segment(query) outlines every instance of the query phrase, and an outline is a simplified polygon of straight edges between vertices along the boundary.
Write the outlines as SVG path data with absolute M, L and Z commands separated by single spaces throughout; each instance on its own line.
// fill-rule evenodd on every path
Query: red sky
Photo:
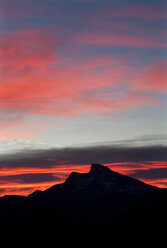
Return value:
M 66 157 L 62 157 L 58 165 L 49 167 L 41 165 L 36 166 L 35 161 L 30 157 L 25 162 L 21 156 L 22 165 L 14 163 L 13 167 L 9 166 L 11 159 L 19 153 L 27 154 L 37 150 L 48 149 L 48 151 L 81 145 L 86 148 L 93 144 L 107 142 L 113 142 L 117 148 L 117 142 L 128 145 L 127 140 L 134 141 L 129 144 L 134 147 L 140 139 L 142 148 L 155 146 L 163 149 L 166 144 L 167 131 L 166 127 L 167 85 L 166 21 L 167 15 L 166 7 L 163 0 L 118 1 L 98 0 L 85 1 L 71 0 L 58 1 L 48 0 L 42 2 L 38 0 L 23 1 L 2 0 L 0 5 L 0 134 L 0 191 L 2 195 L 8 193 L 17 193 L 26 194 L 36 189 L 44 189 L 55 183 L 62 182 L 73 169 L 84 172 L 89 170 L 90 163 L 76 163 L 75 158 L 67 165 Z M 131 156 L 124 161 L 118 159 L 113 162 L 111 158 L 107 161 L 89 161 L 92 162 L 101 162 L 120 172 L 134 176 L 152 184 L 163 187 L 167 184 L 167 177 L 161 175 L 165 172 L 167 158 L 164 156 L 153 159 L 154 154 L 147 159 L 143 155 L 132 163 L 130 167 L 126 165 L 132 161 Z M 64 166 L 62 161 L 66 162 Z

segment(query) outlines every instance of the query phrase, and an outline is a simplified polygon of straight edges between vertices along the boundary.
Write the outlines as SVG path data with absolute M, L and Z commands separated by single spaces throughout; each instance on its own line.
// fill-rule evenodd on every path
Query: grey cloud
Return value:
M 0 176 L 0 182 L 5 180 L 8 181 L 23 183 L 37 183 L 44 182 L 55 181 L 59 179 L 60 178 L 56 177 L 50 173 L 38 173 L 34 174 L 28 174 L 12 175 L 4 176 Z
M 142 146 L 108 145 L 101 146 L 79 147 L 63 148 L 41 149 L 27 150 L 23 150 L 16 153 L 10 154 L 0 155 L 0 167 L 39 167 L 48 168 L 53 166 L 64 165 L 81 165 L 94 163 L 101 163 L 128 162 L 153 161 L 167 161 L 167 146 L 160 145 L 154 146 Z
M 130 176 L 142 179 L 166 179 L 167 177 L 167 167 L 163 168 L 156 168 L 145 170 L 137 170 L 133 173 L 130 174 Z

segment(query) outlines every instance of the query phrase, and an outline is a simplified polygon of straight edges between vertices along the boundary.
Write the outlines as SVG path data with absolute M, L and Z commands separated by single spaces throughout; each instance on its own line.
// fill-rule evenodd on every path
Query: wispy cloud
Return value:
M 32 29 L 17 31 L 9 35 L 2 35 L 0 39 L 2 48 L 0 56 L 2 60 L 1 69 L 1 77 L 2 79 L 0 97 L 0 108 L 3 113 L 14 116 L 21 116 L 34 114 L 35 115 L 45 115 L 64 116 L 68 117 L 81 115 L 85 113 L 110 110 L 132 109 L 136 106 L 153 105 L 159 105 L 161 100 L 152 95 L 147 92 L 153 89 L 160 93 L 165 87 L 165 80 L 166 76 L 165 69 L 165 61 L 146 67 L 142 75 L 141 68 L 138 73 L 135 67 L 131 66 L 131 59 L 128 55 L 121 58 L 106 55 L 91 57 L 89 56 L 83 60 L 72 61 L 74 60 L 67 57 L 57 56 L 57 52 L 55 43 L 53 47 L 53 40 L 56 39 L 56 35 L 46 38 L 46 34 L 49 30 L 43 29 Z M 118 44 L 125 41 L 130 42 L 130 40 L 119 37 L 118 38 L 102 36 L 97 38 L 95 34 L 93 39 L 88 35 L 79 40 L 84 43 L 98 42 L 104 45 L 114 42 Z M 104 94 L 104 87 L 115 89 L 119 89 L 117 94 Z M 84 96 L 84 92 L 90 90 L 94 93 L 91 98 Z M 122 92 L 123 82 L 126 80 L 128 86 L 126 92 Z M 147 90 L 144 94 L 142 90 Z M 137 91 L 141 88 L 141 92 Z M 61 40 L 58 35 L 58 40 Z

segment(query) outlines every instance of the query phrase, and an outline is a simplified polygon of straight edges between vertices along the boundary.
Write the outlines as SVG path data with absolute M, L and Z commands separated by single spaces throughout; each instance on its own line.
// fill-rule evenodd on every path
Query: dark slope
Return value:
M 149 230 L 155 231 L 157 227 L 159 230 L 167 218 L 167 191 L 151 186 L 133 178 L 119 174 L 102 165 L 96 164 L 92 164 L 90 171 L 83 174 L 72 172 L 63 184 L 56 185 L 44 191 L 37 191 L 31 194 L 27 197 L 15 196 L 7 196 L 0 198 L 0 221 L 2 226 L 12 228 L 16 230 L 34 230 L 34 232 L 41 232 L 45 234 L 63 235 L 68 234 L 95 233 L 100 235 L 110 233 L 119 234 L 145 232 Z

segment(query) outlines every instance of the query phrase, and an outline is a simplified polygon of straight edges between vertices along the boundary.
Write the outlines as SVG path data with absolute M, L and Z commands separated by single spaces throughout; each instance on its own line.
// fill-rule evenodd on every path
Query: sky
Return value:
M 43 190 L 57 183 L 63 182 L 71 171 L 88 172 L 92 163 L 101 163 L 118 172 L 135 177 L 147 183 L 161 187 L 167 187 L 167 69 L 167 4 L 165 0 L 49 0 L 0 0 L 0 195 L 11 194 L 18 194 L 27 195 L 35 190 Z

